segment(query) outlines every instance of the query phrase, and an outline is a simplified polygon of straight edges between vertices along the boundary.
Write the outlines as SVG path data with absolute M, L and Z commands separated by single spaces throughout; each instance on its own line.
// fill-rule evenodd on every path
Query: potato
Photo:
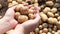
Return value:
M 7 0 L 7 2 L 11 3 L 13 1 L 11 0 Z
M 40 33 L 39 32 L 39 28 L 36 28 L 35 31 L 36 34 Z
M 32 31 L 31 33 L 30 31 L 30 34 L 34 34 L 36 33 Z
M 60 34 L 60 30 L 58 30 L 56 31 Z
M 53 33 L 56 34 L 60 34 L 57 32 Z
M 0 4 L 0 10 L 2 8 L 2 4 Z
M 42 8 L 42 9 L 47 5 L 41 5 L 40 8 Z
M 46 4 L 48 6 L 53 6 L 54 5 L 53 1 L 47 1 Z
M 51 12 L 49 12 L 47 13 L 48 17 L 54 17 L 54 14 Z
M 57 12 L 57 8 L 52 8 L 51 11 L 52 13 L 56 13 Z
M 8 3 L 8 8 L 9 8 L 13 6 L 12 3 Z
M 50 12 L 51 9 L 48 7 L 46 7 L 43 11 L 43 13 L 47 14 L 45 13 Z
M 56 23 L 58 29 L 60 29 L 60 21 L 57 22 L 59 23 Z
M 52 24 L 56 24 L 58 22 L 56 18 L 50 18 L 52 17 L 48 18 L 48 23 Z
M 25 15 L 20 15 L 18 18 L 18 22 L 21 23 L 22 23 L 28 20 L 28 17 Z
M 42 21 L 45 21 L 43 22 L 47 21 L 48 18 L 46 14 L 42 13 L 40 13 L 40 14 Z
M 53 34 L 49 32 L 48 32 L 47 34 Z
M 20 9 L 20 13 L 24 15 L 27 14 L 28 14 L 28 7 L 23 7 Z
M 54 16 L 57 17 L 60 15 L 57 13 L 56 12 Z
M 19 19 L 18 18 L 20 15 L 19 11 L 18 13 L 17 11 L 15 14 L 15 19 Z
M 42 34 L 43 32 L 43 30 L 41 30 L 40 29 L 39 34 Z
M 34 19 L 35 18 L 34 14 L 29 14 L 28 17 L 29 15 L 29 19 Z
M 29 9 L 28 13 L 31 14 L 33 14 L 35 12 L 31 9 Z
M 6 34 L 9 34 L 14 31 L 13 29 L 8 31 L 7 30 Z
M 20 6 L 16 6 L 15 11 L 18 12 L 20 11 Z
M 19 4 L 15 1 L 12 1 L 12 4 L 13 6 Z
M 44 33 L 47 33 L 48 31 L 47 27 L 46 29 L 45 27 L 43 30 Z
M 22 2 L 22 0 L 16 0 L 20 5 Z
M 41 25 L 39 25 L 39 29 L 43 29 L 43 26 Z
M 60 16 L 56 18 L 59 20 L 60 22 Z

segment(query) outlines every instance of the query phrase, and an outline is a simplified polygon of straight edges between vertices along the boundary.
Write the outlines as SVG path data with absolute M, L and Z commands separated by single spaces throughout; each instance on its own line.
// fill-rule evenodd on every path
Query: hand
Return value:
M 32 20 L 29 20 L 21 24 L 18 24 L 14 30 L 13 32 L 9 33 L 10 34 L 29 34 L 29 32 L 34 30 L 39 24 L 40 18 L 39 13 L 36 13 L 35 16 L 36 18 Z
M 0 34 L 2 34 L 9 30 L 10 29 L 14 27 L 15 27 L 18 22 L 14 19 L 14 12 L 15 14 L 14 10 L 15 6 L 13 7 L 8 9 L 5 15 L 1 20 L 0 18 Z

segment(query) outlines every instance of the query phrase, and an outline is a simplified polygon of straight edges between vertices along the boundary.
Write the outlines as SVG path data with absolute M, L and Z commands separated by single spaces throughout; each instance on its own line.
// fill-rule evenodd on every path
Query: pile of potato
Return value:
M 29 33 L 32 34 L 60 34 L 60 11 L 59 13 L 60 9 L 60 0 L 26 0 L 28 1 L 18 0 L 15 1 L 11 0 L 6 1 L 8 2 L 8 8 L 9 8 L 15 5 L 19 4 L 20 5 L 16 6 L 15 11 L 15 19 L 20 23 L 22 23 L 28 20 L 33 19 L 35 18 L 34 13 L 37 11 L 34 11 L 34 6 L 39 6 L 39 7 L 40 11 L 39 9 L 40 13 L 41 14 L 39 14 L 41 18 L 41 22 L 39 26 L 40 27 L 38 27 L 33 31 Z M 14 31 L 12 30 L 11 30 L 6 33 L 8 34 L 10 32 Z
M 20 5 L 16 6 L 15 11 L 16 12 L 15 15 L 15 19 L 20 23 L 22 23 L 28 20 L 33 19 L 35 18 L 34 13 L 34 7 L 23 6 L 25 5 L 22 4 L 18 4 Z M 32 10 L 32 8 L 33 8 L 33 9 Z

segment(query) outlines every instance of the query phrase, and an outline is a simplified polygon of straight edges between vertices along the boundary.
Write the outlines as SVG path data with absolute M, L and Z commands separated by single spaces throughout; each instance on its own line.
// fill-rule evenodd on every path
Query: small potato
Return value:
M 47 21 L 48 18 L 46 14 L 42 13 L 40 13 L 40 14 L 42 21 L 45 21 L 43 22 Z
M 28 17 L 25 15 L 20 15 L 18 18 L 18 22 L 21 23 L 22 23 L 28 20 Z
M 20 15 L 19 11 L 18 13 L 17 11 L 15 14 L 15 19 L 19 19 L 18 18 Z
M 43 27 L 42 25 L 39 25 L 39 28 L 40 30 L 44 28 Z
M 44 33 L 47 33 L 48 31 L 47 27 L 46 29 L 45 27 L 43 30 Z
M 60 30 L 56 31 L 60 34 Z
M 22 2 L 22 0 L 16 0 L 20 5 Z
M 7 30 L 6 34 L 9 34 L 14 31 L 13 29 L 8 31 Z
M 56 23 L 58 29 L 60 30 L 60 21 L 57 22 L 59 23 Z
M 43 30 L 41 30 L 40 29 L 39 34 L 42 34 L 43 32 Z
M 43 23 L 42 26 L 43 28 L 47 28 L 48 26 L 48 24 L 47 23 Z
M 20 6 L 16 6 L 15 11 L 18 12 L 20 11 Z
M 52 8 L 51 11 L 52 13 L 56 13 L 57 12 L 57 8 Z
M 35 12 L 31 9 L 29 9 L 28 13 L 31 14 L 33 14 Z
M 9 8 L 13 6 L 12 3 L 8 3 L 8 8 Z
M 40 33 L 39 32 L 39 28 L 36 28 L 35 31 L 36 34 Z
M 2 8 L 2 4 L 0 4 L 0 10 Z
M 56 24 L 58 22 L 56 18 L 50 18 L 52 17 L 48 18 L 48 23 L 52 24 Z
M 42 8 L 42 9 L 47 5 L 41 5 L 40 8 Z
M 60 34 L 57 32 L 53 33 L 56 34 Z
M 47 31 L 52 32 L 52 29 L 50 28 L 47 29 L 49 30 Z
M 48 7 L 46 7 L 43 11 L 43 13 L 47 14 L 45 13 L 50 12 L 51 9 Z
M 54 32 L 56 31 L 52 31 L 52 34 L 56 33 Z
M 30 34 L 34 34 L 36 33 L 32 31 L 31 33 L 30 31 Z
M 56 12 L 54 16 L 57 17 L 60 15 L 57 13 Z
M 48 17 L 54 17 L 54 14 L 51 12 L 49 12 L 47 13 Z
M 47 34 L 53 34 L 49 32 L 48 32 Z
M 12 4 L 13 6 L 19 4 L 15 1 L 12 1 Z
M 47 1 L 46 4 L 48 6 L 53 6 L 54 5 L 53 1 Z
M 60 21 L 60 15 L 57 19 Z
M 29 16 L 29 19 L 34 19 L 36 17 L 32 14 L 27 15 Z
M 11 3 L 13 1 L 11 0 L 7 0 L 7 2 Z
M 23 7 L 21 8 L 20 9 L 20 13 L 24 15 L 27 14 L 28 14 L 28 7 Z

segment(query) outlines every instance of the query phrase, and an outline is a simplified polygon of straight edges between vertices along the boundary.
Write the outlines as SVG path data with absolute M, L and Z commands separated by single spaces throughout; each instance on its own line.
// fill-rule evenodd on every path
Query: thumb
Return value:
M 6 17 L 13 18 L 15 13 L 15 11 L 14 10 L 16 6 L 9 8 L 6 12 L 6 13 L 4 17 Z

